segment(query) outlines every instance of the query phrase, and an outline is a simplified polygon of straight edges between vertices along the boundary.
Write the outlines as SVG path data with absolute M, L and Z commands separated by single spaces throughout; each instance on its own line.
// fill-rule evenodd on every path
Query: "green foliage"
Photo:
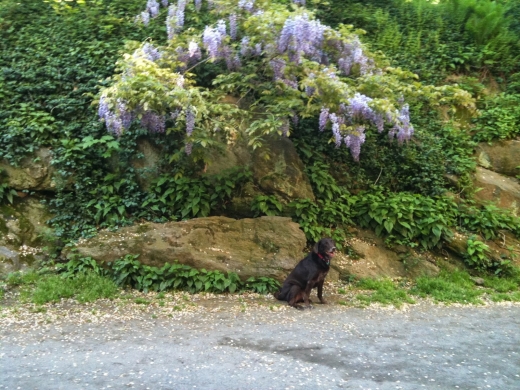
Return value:
M 364 305 L 368 305 L 376 302 L 385 305 L 391 304 L 398 308 L 402 306 L 405 303 L 413 304 L 415 302 L 408 294 L 406 290 L 395 285 L 393 281 L 389 279 L 367 279 L 360 279 L 356 284 L 356 287 L 363 290 L 371 290 L 374 292 L 362 294 L 357 294 L 356 299 Z
M 92 273 L 98 275 L 103 276 L 107 274 L 106 270 L 99 265 L 98 262 L 91 257 L 82 257 L 76 254 L 66 263 L 61 263 L 56 266 L 58 272 L 60 272 L 62 277 L 69 278 L 73 277 L 79 273 Z
M 0 168 L 0 204 L 4 202 L 6 199 L 9 203 L 13 204 L 13 197 L 17 196 L 17 191 L 9 187 L 8 183 L 4 182 L 4 173 Z
M 491 262 L 489 258 L 489 247 L 484 243 L 478 240 L 476 236 L 473 235 L 468 238 L 467 245 L 467 249 L 464 258 L 465 262 L 472 267 L 482 271 L 488 269 Z
M 416 285 L 412 288 L 410 292 L 421 297 L 432 297 L 435 301 L 449 303 L 478 304 L 482 303 L 481 297 L 485 291 L 476 289 L 468 273 L 456 270 L 450 272 L 446 271 L 442 271 L 438 277 L 430 277 L 426 276 L 420 277 L 416 280 Z
M 30 285 L 35 283 L 39 279 L 40 275 L 35 270 L 31 270 L 27 272 L 22 272 L 20 271 L 9 273 L 6 278 L 6 285 L 14 287 L 25 285 Z
M 281 284 L 277 280 L 267 277 L 262 277 L 254 278 L 256 277 L 251 277 L 246 280 L 245 285 L 246 289 L 256 293 L 261 294 L 273 293 L 279 290 Z
M 334 26 L 340 23 L 351 23 L 366 30 L 365 38 L 374 50 L 381 50 L 392 62 L 411 70 L 430 82 L 440 82 L 450 73 L 472 73 L 485 75 L 489 72 L 501 77 L 518 69 L 518 59 L 519 52 L 517 24 L 514 17 L 508 16 L 513 12 L 518 13 L 518 6 L 513 2 L 499 2 L 488 0 L 450 0 L 435 2 L 425 0 L 360 1 L 345 1 L 334 0 L 318 3 L 318 17 Z
M 251 211 L 253 211 L 255 216 L 256 217 L 260 215 L 265 215 L 269 216 L 278 215 L 283 211 L 283 206 L 281 202 L 273 195 L 257 195 L 253 200 L 251 206 Z
M 115 297 L 118 291 L 117 287 L 114 282 L 106 277 L 90 272 L 82 272 L 77 274 L 72 278 L 64 278 L 59 275 L 48 275 L 38 280 L 35 284 L 34 290 L 29 293 L 30 301 L 36 304 L 44 304 L 50 302 L 58 302 L 62 299 L 71 298 L 75 298 L 79 303 L 91 302 L 100 299 L 106 299 Z
M 21 2 L 2 0 L 0 8 L 0 66 L 2 73 L 0 80 L 0 95 L 4 98 L 0 116 L 0 140 L 3 146 L 0 156 L 14 163 L 40 146 L 55 146 L 63 138 L 72 138 L 90 135 L 95 137 L 100 127 L 94 114 L 94 109 L 89 104 L 98 90 L 98 80 L 103 80 L 114 71 L 114 57 L 126 39 L 143 39 L 149 33 L 137 29 L 132 19 L 139 11 L 143 4 L 140 0 L 101 2 L 69 2 L 67 7 L 54 8 L 51 3 L 35 0 Z
M 511 232 L 520 237 L 520 218 L 513 215 L 508 211 L 499 208 L 493 204 L 487 204 L 479 208 L 472 205 L 467 205 L 463 203 L 459 208 L 459 226 L 466 231 L 478 233 L 488 240 L 498 237 L 500 230 L 505 230 Z
M 447 198 L 430 198 L 415 194 L 400 193 L 394 194 L 385 194 L 381 191 L 369 193 L 360 193 L 352 199 L 353 204 L 354 218 L 361 226 L 371 228 L 380 236 L 383 232 L 388 234 L 391 242 L 408 245 L 413 247 L 419 245 L 425 249 L 430 249 L 440 244 L 441 240 L 451 237 L 451 232 L 449 227 L 454 225 L 457 211 L 455 203 Z
M 481 114 L 478 118 L 474 119 L 474 139 L 478 142 L 488 142 L 498 140 L 511 139 L 517 137 L 520 133 L 520 95 L 516 94 L 508 94 L 502 93 L 486 99 L 482 102 L 482 106 L 480 110 Z
M 241 168 L 235 168 L 216 175 L 207 175 L 200 178 L 176 177 L 164 175 L 157 179 L 152 185 L 141 206 L 143 215 L 147 210 L 154 218 L 183 219 L 208 216 L 212 210 L 222 211 L 226 209 L 226 205 L 242 186 L 251 179 L 252 174 L 249 170 Z
M 244 290 L 250 290 L 263 294 L 273 292 L 279 285 L 278 281 L 265 277 L 255 278 L 251 277 L 246 282 L 242 282 L 236 273 L 232 272 L 225 274 L 219 271 L 208 271 L 204 269 L 198 270 L 188 266 L 176 263 L 172 264 L 166 263 L 162 268 L 144 265 L 137 260 L 138 256 L 132 255 L 127 255 L 108 265 L 109 273 L 117 285 L 124 287 L 126 286 L 146 292 L 151 291 L 181 290 L 191 293 L 205 292 L 220 293 L 232 293 Z M 75 263 L 69 267 L 74 267 Z

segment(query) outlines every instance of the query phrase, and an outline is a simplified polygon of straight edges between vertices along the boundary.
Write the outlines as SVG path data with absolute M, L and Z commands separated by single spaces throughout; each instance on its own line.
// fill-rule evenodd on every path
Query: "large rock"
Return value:
M 434 263 L 436 262 L 432 255 L 428 257 L 423 254 L 414 252 L 403 247 L 396 250 L 392 250 L 386 247 L 383 239 L 377 236 L 372 232 L 364 229 L 360 229 L 355 232 L 355 238 L 348 241 L 348 245 L 354 254 L 350 255 L 339 254 L 334 257 L 332 264 L 332 268 L 337 271 L 340 279 L 347 280 L 352 277 L 360 278 L 407 277 L 413 278 L 424 275 L 437 275 L 440 271 L 439 267 Z
M 253 169 L 254 177 L 255 181 L 263 191 L 269 194 L 275 194 L 287 200 L 302 198 L 314 199 L 314 195 L 308 179 L 304 171 L 304 166 L 297 153 L 295 146 L 288 138 L 282 137 L 270 137 L 266 142 L 262 148 L 256 149 L 254 154 Z
M 503 175 L 514 177 L 520 174 L 520 170 L 516 168 L 520 165 L 520 140 L 509 140 L 507 141 L 499 141 L 492 144 L 484 143 L 480 143 L 476 149 L 477 159 L 478 163 L 483 167 Z
M 199 269 L 229 271 L 236 272 L 243 279 L 253 276 L 257 277 L 264 276 L 272 277 L 282 281 L 302 257 L 306 242 L 304 233 L 299 229 L 299 225 L 287 218 L 279 217 L 266 217 L 239 220 L 223 217 L 206 217 L 181 222 L 155 223 L 146 223 L 122 228 L 114 232 L 104 231 L 91 239 L 78 242 L 76 248 L 81 256 L 89 256 L 100 262 L 111 262 L 128 254 L 139 255 L 139 260 L 144 264 L 160 267 L 166 263 L 178 262 Z M 63 254 L 70 258 L 72 254 L 68 251 Z
M 258 195 L 264 194 L 275 195 L 285 200 L 289 201 L 293 199 L 304 198 L 314 199 L 314 195 L 308 179 L 304 171 L 304 166 L 291 140 L 287 138 L 278 136 L 271 136 L 258 148 L 253 153 L 244 140 L 238 141 L 220 152 L 211 152 L 210 157 L 211 162 L 206 169 L 206 174 L 216 174 L 228 169 L 236 167 L 250 167 L 253 173 L 254 183 L 257 187 Z
M 31 265 L 37 260 L 42 259 L 42 248 L 55 238 L 50 228 L 46 225 L 46 221 L 52 217 L 44 205 L 40 203 L 37 199 L 30 197 L 15 201 L 15 205 L 4 205 L 0 207 L 0 275 L 26 268 Z
M 518 208 L 520 204 L 520 185 L 517 180 L 499 174 L 490 170 L 479 167 L 477 167 L 474 179 L 475 187 L 482 189 L 475 194 L 475 198 L 481 202 L 493 202 L 499 207 L 510 210 L 514 215 L 518 215 Z
M 4 171 L 7 175 L 7 184 L 12 188 L 19 191 L 27 190 L 44 191 L 56 191 L 56 183 L 54 179 L 55 168 L 51 165 L 52 155 L 51 149 L 45 148 L 41 148 L 32 155 L 22 159 L 19 166 L 14 166 L 8 163 L 6 160 L 0 161 L 0 170 Z

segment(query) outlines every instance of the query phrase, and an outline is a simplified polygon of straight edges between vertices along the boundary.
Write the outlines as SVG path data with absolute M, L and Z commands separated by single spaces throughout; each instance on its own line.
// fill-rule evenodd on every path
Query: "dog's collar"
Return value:
M 330 265 L 330 258 L 329 260 L 325 260 L 325 258 L 319 253 L 317 253 L 318 257 L 324 262 L 328 265 Z

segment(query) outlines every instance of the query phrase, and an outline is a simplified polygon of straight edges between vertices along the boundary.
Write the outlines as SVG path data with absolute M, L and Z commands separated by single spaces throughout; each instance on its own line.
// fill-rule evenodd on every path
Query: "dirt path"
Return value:
M 73 321 L 72 317 L 18 329 L 15 325 L 2 327 L 0 354 L 0 389 L 197 389 L 308 389 L 313 388 L 336 389 L 520 389 L 520 306 L 448 307 L 423 303 L 400 310 L 381 308 L 356 309 L 337 305 L 319 306 L 303 312 L 270 305 L 246 306 L 245 302 L 228 302 L 224 300 L 217 305 L 197 305 L 198 310 L 174 312 L 171 317 L 149 317 L 125 319 L 120 316 L 104 316 L 104 320 L 90 323 Z

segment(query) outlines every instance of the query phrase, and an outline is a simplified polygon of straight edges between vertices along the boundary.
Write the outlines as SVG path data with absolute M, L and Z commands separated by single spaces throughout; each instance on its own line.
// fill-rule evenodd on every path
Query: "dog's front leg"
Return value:
M 309 297 L 312 289 L 313 288 L 308 286 L 311 285 L 308 283 L 306 288 L 305 289 L 302 293 L 304 301 L 305 304 L 307 308 L 312 308 L 311 301 Z
M 323 304 L 327 304 L 327 303 L 323 298 L 323 287 L 324 281 L 322 281 L 318 283 L 317 290 L 318 290 L 317 293 L 319 299 L 322 305 Z

